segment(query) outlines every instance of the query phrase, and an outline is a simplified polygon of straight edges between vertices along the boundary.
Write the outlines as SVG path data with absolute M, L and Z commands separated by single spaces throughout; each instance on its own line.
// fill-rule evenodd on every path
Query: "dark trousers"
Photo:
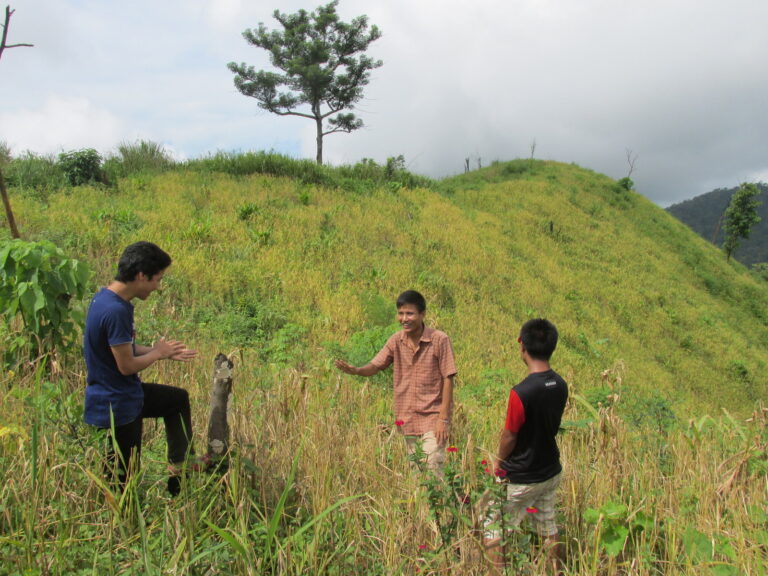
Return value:
M 143 427 L 143 419 L 148 418 L 163 418 L 165 427 L 168 461 L 173 464 L 182 463 L 189 454 L 193 454 L 194 450 L 191 444 L 192 434 L 191 412 L 188 392 L 181 388 L 161 384 L 143 383 L 144 403 L 142 411 L 138 418 L 130 423 L 115 427 L 108 439 L 108 463 L 110 467 L 110 476 L 116 469 L 119 482 L 124 484 L 130 471 L 139 470 Z

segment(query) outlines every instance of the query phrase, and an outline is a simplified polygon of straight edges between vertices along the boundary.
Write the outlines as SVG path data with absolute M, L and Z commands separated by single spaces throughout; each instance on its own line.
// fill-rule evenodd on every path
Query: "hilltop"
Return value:
M 575 165 L 518 159 L 441 181 L 374 185 L 362 179 L 345 179 L 333 185 L 268 174 L 178 168 L 154 175 L 140 174 L 119 178 L 113 187 L 83 186 L 50 194 L 43 204 L 31 194 L 14 199 L 19 221 L 27 238 L 51 238 L 72 257 L 85 260 L 96 270 L 94 285 L 106 283 L 112 274 L 110 267 L 123 246 L 138 239 L 153 239 L 171 253 L 175 261 L 165 294 L 151 305 L 139 308 L 140 322 L 150 337 L 169 328 L 202 347 L 243 350 L 255 369 L 269 364 L 294 367 L 305 372 L 328 370 L 330 357 L 343 354 L 363 362 L 394 329 L 392 300 L 406 287 L 423 291 L 430 305 L 428 320 L 453 336 L 460 368 L 458 397 L 471 405 L 501 402 L 498 395 L 521 374 L 515 344 L 520 323 L 533 316 L 546 316 L 558 325 L 562 337 L 554 362 L 580 392 L 595 402 L 612 392 L 605 382 L 620 382 L 625 408 L 637 420 L 727 410 L 746 413 L 768 390 L 763 375 L 768 357 L 768 293 L 766 285 L 662 209 L 606 177 Z
M 731 198 L 738 188 L 718 189 L 670 206 L 666 209 L 674 216 L 689 226 L 702 237 L 718 246 L 722 247 L 724 240 L 724 232 L 721 220 L 730 202 Z M 754 225 L 749 238 L 743 241 L 733 256 L 738 260 L 748 266 L 768 262 L 768 184 L 761 183 L 757 185 L 761 191 L 757 198 L 761 203 L 757 210 L 761 221 Z

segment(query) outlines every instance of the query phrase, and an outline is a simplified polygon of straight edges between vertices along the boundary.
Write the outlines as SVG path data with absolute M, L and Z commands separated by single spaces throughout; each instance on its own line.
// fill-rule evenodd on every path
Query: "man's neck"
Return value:
M 527 363 L 528 369 L 528 373 L 531 374 L 549 371 L 551 368 L 549 362 L 535 359 L 529 358 Z
M 425 328 L 424 324 L 422 324 L 420 330 L 412 332 L 407 334 L 408 339 L 414 348 L 417 347 L 424 332 Z
M 136 296 L 131 289 L 130 285 L 120 281 L 114 280 L 107 286 L 107 289 L 113 292 L 125 301 L 129 302 Z

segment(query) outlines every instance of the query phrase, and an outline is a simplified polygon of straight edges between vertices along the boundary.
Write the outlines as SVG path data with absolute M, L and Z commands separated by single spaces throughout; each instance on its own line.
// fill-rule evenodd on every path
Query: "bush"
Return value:
M 12 240 L 0 243 L 0 316 L 4 321 L 9 336 L 4 361 L 6 366 L 12 366 L 27 359 L 31 360 L 58 349 L 71 349 L 79 346 L 77 327 L 83 323 L 83 310 L 69 305 L 73 302 L 78 303 L 82 300 L 90 274 L 89 268 L 83 263 L 66 257 L 62 251 L 50 242 L 28 242 L 20 240 Z
M 102 158 L 96 150 L 92 149 L 85 149 L 77 151 L 65 152 L 59 155 L 59 164 L 63 172 L 72 186 L 77 186 L 96 181 L 102 180 L 101 173 L 101 166 Z
M 624 177 L 617 181 L 617 185 L 621 191 L 631 191 L 634 187 L 634 182 L 628 177 Z

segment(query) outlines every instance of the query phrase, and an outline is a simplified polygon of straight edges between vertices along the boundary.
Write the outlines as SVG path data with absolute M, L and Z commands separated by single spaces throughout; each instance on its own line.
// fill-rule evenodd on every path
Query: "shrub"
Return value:
M 102 158 L 96 150 L 92 149 L 85 149 L 77 151 L 64 152 L 59 155 L 59 164 L 63 172 L 72 186 L 77 186 L 101 180 L 101 166 Z
M 634 187 L 634 182 L 628 177 L 624 177 L 617 181 L 618 186 L 620 191 L 631 191 Z
M 77 303 L 83 298 L 90 273 L 89 268 L 83 263 L 66 257 L 62 251 L 50 242 L 28 242 L 16 239 L 0 243 L 0 314 L 6 325 L 10 340 L 6 348 L 4 362 L 6 366 L 12 366 L 26 359 L 32 360 L 60 348 L 67 349 L 77 346 L 77 326 L 83 323 L 83 311 L 70 305 L 73 301 Z

